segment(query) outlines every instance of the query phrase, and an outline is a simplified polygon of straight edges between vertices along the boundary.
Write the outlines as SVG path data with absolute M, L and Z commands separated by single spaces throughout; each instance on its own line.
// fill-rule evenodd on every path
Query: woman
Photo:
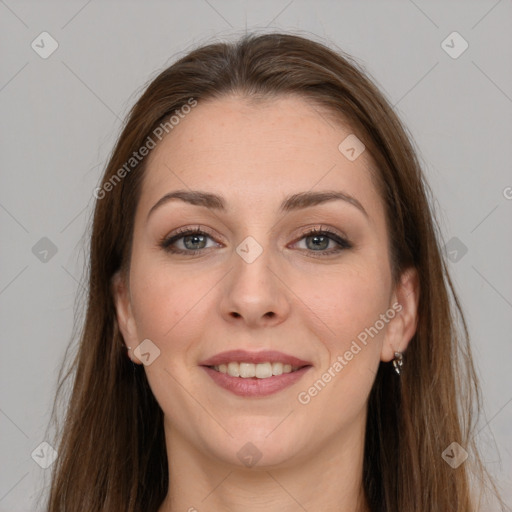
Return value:
M 218 43 L 196 49 L 161 73 L 148 87 L 131 112 L 99 186 L 91 240 L 89 297 L 80 347 L 71 372 L 74 383 L 54 470 L 49 505 L 50 512 L 79 510 L 167 512 L 201 510 L 416 511 L 477 511 L 480 497 L 471 478 L 481 485 L 485 476 L 473 438 L 473 410 L 479 399 L 465 321 L 441 255 L 427 186 L 406 131 L 382 95 L 352 60 L 308 39 L 288 34 L 247 36 L 235 44 Z M 461 318 L 462 336 L 457 333 L 455 313 Z

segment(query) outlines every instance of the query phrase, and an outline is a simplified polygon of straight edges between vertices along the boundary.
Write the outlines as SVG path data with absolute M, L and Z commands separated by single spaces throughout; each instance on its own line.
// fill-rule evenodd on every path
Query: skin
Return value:
M 143 339 L 151 339 L 161 353 L 145 370 L 152 390 L 163 411 L 172 495 L 168 495 L 159 512 L 204 510 L 269 511 L 315 510 L 351 512 L 368 509 L 362 494 L 362 466 L 367 401 L 380 361 L 392 361 L 395 351 L 404 351 L 417 326 L 418 274 L 409 268 L 396 288 L 392 283 L 383 203 L 371 180 L 369 155 L 366 151 L 352 163 L 337 148 L 351 131 L 349 127 L 331 123 L 305 100 L 290 95 L 251 106 L 243 97 L 231 96 L 198 104 L 149 155 L 148 166 L 135 219 L 131 264 L 127 281 L 120 273 L 114 277 L 114 295 L 119 326 L 133 362 L 140 363 L 133 351 Z M 251 351 L 278 350 L 312 362 L 313 367 L 293 386 L 265 398 L 243 398 L 216 386 L 198 363 L 222 351 L 240 348 Z M 395 302 L 403 307 L 336 375 L 307 405 L 298 402 L 298 393 L 309 389 L 349 348 L 358 335 L 377 321 Z M 200 255 L 170 254 L 159 246 L 159 239 L 173 234 L 178 227 L 207 227 L 213 235 Z M 297 192 L 340 190 L 358 199 L 368 216 L 348 202 L 336 200 L 284 214 L 277 211 L 283 198 Z M 226 212 L 173 200 L 156 209 L 147 219 L 149 210 L 164 194 L 179 189 L 201 190 L 225 196 Z M 333 240 L 319 249 L 304 235 L 310 227 L 328 227 L 347 237 L 354 247 L 326 256 L 314 252 L 339 247 Z M 235 250 L 248 235 L 261 245 L 263 253 L 249 264 Z M 236 453 L 250 441 L 262 455 L 255 467 L 245 467 Z M 183 238 L 174 245 L 187 251 Z

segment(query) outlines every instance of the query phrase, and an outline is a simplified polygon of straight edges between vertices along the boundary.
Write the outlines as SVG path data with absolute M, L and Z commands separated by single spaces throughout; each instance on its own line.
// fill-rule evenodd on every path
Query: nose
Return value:
M 271 258 L 269 251 L 264 249 L 262 253 L 255 259 L 242 257 L 239 253 L 233 252 L 233 267 L 225 279 L 219 305 L 222 317 L 228 322 L 242 324 L 251 327 L 278 325 L 286 319 L 290 311 L 290 291 L 283 279 L 275 259 Z

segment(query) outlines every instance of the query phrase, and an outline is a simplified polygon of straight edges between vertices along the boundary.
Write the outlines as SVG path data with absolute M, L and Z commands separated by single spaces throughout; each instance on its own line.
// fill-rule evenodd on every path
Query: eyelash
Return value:
M 167 252 L 174 254 L 182 254 L 191 256 L 198 255 L 206 249 L 190 250 L 184 250 L 173 248 L 172 244 L 185 237 L 191 235 L 205 235 L 213 240 L 213 236 L 199 226 L 192 228 L 181 228 L 173 235 L 169 237 L 164 237 L 160 240 L 158 245 Z M 320 229 L 314 228 L 304 233 L 297 241 L 314 236 L 325 236 L 329 239 L 337 243 L 338 247 L 333 249 L 321 251 L 316 251 L 304 249 L 316 256 L 321 255 L 332 255 L 353 247 L 351 243 L 347 239 L 342 237 L 330 230 L 322 227 Z

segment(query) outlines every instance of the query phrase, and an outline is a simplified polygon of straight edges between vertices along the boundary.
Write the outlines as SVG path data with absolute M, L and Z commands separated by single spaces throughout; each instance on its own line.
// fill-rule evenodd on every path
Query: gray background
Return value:
M 449 266 L 467 315 L 486 408 L 478 436 L 489 467 L 504 487 L 512 488 L 512 356 L 512 290 L 511 245 L 512 182 L 512 4 L 511 0 L 468 2 L 387 1 L 383 2 L 311 1 L 248 1 L 204 0 L 156 2 L 73 1 L 47 2 L 0 0 L 0 30 L 2 65 L 0 72 L 0 106 L 1 110 L 0 265 L 1 364 L 0 381 L 0 511 L 38 510 L 37 494 L 48 482 L 49 469 L 41 469 L 30 455 L 43 442 L 56 383 L 56 375 L 71 336 L 74 303 L 84 271 L 85 234 L 94 203 L 92 195 L 127 112 L 149 79 L 189 49 L 216 36 L 231 39 L 253 29 L 261 32 L 280 30 L 317 36 L 353 55 L 376 81 L 405 122 L 415 140 L 434 194 L 444 243 L 448 242 L 452 254 Z M 455 60 L 446 53 L 440 43 L 455 30 L 469 43 L 469 48 Z M 59 43 L 58 49 L 45 60 L 30 45 L 45 30 Z M 44 255 L 45 237 L 51 240 L 58 252 Z M 512 503 L 510 489 L 504 495 Z

